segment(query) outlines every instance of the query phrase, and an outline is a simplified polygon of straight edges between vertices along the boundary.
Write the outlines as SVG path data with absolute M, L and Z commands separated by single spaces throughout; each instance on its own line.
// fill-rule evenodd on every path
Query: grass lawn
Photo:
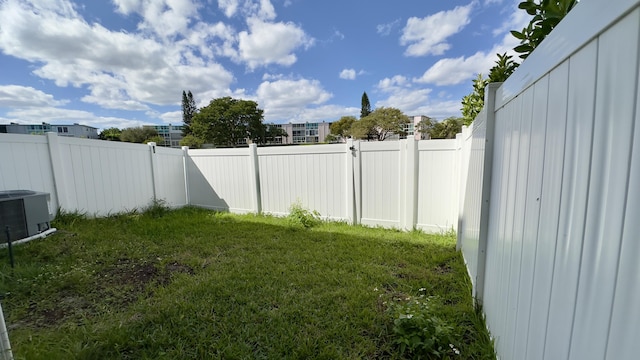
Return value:
M 14 247 L 16 268 L 10 269 L 7 249 L 0 250 L 0 293 L 15 359 L 323 359 L 428 358 L 495 359 L 491 342 L 471 298 L 469 280 L 460 254 L 455 251 L 455 236 L 365 228 L 338 223 L 321 223 L 311 228 L 295 225 L 286 219 L 251 215 L 235 215 L 192 208 L 169 211 L 153 209 L 144 214 L 126 214 L 91 220 L 73 214 L 61 216 L 55 224 L 59 232 L 47 238 Z

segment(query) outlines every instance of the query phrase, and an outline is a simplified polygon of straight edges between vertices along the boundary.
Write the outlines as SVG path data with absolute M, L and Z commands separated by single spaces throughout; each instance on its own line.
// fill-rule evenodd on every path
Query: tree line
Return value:
M 398 109 L 391 107 L 381 107 L 372 111 L 366 90 L 362 95 L 360 120 L 353 116 L 344 116 L 330 125 L 331 134 L 328 142 L 350 137 L 357 139 L 383 141 L 394 135 L 402 137 L 407 136 L 407 125 L 411 123 L 411 118 L 407 116 Z M 435 121 L 435 119 L 428 117 L 424 117 L 415 127 L 414 131 L 425 135 L 426 138 L 435 139 L 446 139 L 455 138 L 456 134 L 462 131 L 462 118 L 450 117 L 440 122 Z
M 204 144 L 211 144 L 218 147 L 235 147 L 249 142 L 260 144 L 274 142 L 277 137 L 289 136 L 280 126 L 264 123 L 264 112 L 255 101 L 224 97 L 211 100 L 208 105 L 198 109 L 191 91 L 182 91 L 182 103 L 183 137 L 179 145 L 198 149 Z M 406 137 L 411 118 L 395 107 L 382 107 L 372 110 L 368 95 L 364 92 L 361 99 L 361 108 L 360 119 L 346 115 L 330 125 L 331 134 L 326 137 L 325 142 L 333 142 L 349 137 L 366 140 L 383 141 L 392 136 Z M 114 127 L 103 130 L 98 136 L 104 140 L 140 143 L 154 142 L 164 146 L 164 139 L 153 127 L 132 127 L 121 130 Z M 457 118 L 449 118 L 441 122 L 425 117 L 417 126 L 415 130 L 435 139 L 442 138 L 454 138 L 457 133 L 461 131 L 462 121 Z
M 145 143 L 154 142 L 158 144 L 164 144 L 164 138 L 158 134 L 157 130 L 151 127 L 133 127 L 122 129 L 115 127 L 103 129 L 99 134 L 99 138 L 103 140 L 137 143 Z

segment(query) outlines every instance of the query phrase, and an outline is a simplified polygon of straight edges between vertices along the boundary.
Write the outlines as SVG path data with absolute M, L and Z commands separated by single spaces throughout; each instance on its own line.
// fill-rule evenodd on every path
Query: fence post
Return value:
M 401 201 L 401 216 L 400 223 L 402 228 L 406 230 L 412 230 L 416 227 L 417 209 L 418 164 L 417 143 L 414 137 L 400 140 L 400 159 L 401 169 L 400 173 L 401 179 L 400 183 L 403 190 Z
M 12 360 L 13 358 L 12 352 L 3 313 L 1 303 L 0 305 L 0 359 L 8 360 Z
M 158 189 L 158 170 L 157 166 L 156 147 L 156 142 L 149 142 L 148 144 L 150 151 L 151 169 L 151 173 L 153 192 L 153 202 L 157 201 Z
M 477 266 L 476 297 L 480 302 L 483 300 L 484 290 L 488 235 L 490 208 L 493 154 L 495 139 L 495 113 L 496 91 L 503 83 L 489 83 L 485 89 L 485 99 L 484 104 L 486 111 L 486 122 L 485 145 L 483 157 L 483 167 L 482 190 L 479 230 L 478 257 Z
M 262 213 L 261 196 L 261 189 L 259 171 L 259 161 L 257 153 L 257 144 L 253 143 L 249 144 L 250 158 L 250 163 L 251 179 L 253 187 L 254 201 L 254 208 L 257 214 Z
M 65 172 L 63 168 L 63 162 L 61 158 L 59 140 L 56 132 L 48 132 L 46 135 L 52 169 L 54 185 L 57 201 L 57 209 L 52 209 L 57 212 L 58 209 L 65 209 L 71 211 L 75 209 L 75 207 L 70 206 L 70 202 L 67 196 L 67 192 L 66 183 Z
M 182 146 L 181 148 L 183 152 L 183 163 L 184 183 L 184 187 L 186 199 L 186 205 L 191 205 L 190 195 L 189 188 L 189 152 L 188 154 L 189 147 L 187 146 Z
M 346 194 L 345 198 L 346 202 L 346 216 L 349 223 L 354 225 L 360 223 L 361 211 L 361 191 L 362 187 L 360 181 L 360 142 L 352 139 L 347 139 L 345 152 L 346 160 Z
M 456 135 L 456 179 L 458 187 L 457 196 L 457 216 L 458 220 L 456 224 L 456 232 L 457 236 L 456 249 L 460 251 L 462 242 L 462 212 L 464 204 L 464 198 L 466 186 L 466 171 L 465 166 L 467 166 L 467 162 L 465 162 L 465 143 L 467 126 L 462 126 L 461 132 Z

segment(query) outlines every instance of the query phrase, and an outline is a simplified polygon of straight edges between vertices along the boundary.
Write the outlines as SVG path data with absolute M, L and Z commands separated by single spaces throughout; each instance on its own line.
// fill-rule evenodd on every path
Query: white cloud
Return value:
M 236 40 L 232 30 L 223 24 L 198 23 L 185 33 L 185 38 L 176 42 L 163 42 L 141 33 L 130 33 L 111 31 L 98 24 L 89 24 L 75 12 L 69 1 L 57 0 L 59 8 L 51 9 L 34 4 L 9 0 L 0 4 L 0 23 L 2 27 L 0 34 L 0 49 L 3 53 L 37 64 L 33 73 L 39 77 L 52 80 L 59 86 L 87 87 L 91 93 L 83 97 L 83 101 L 98 104 L 106 108 L 137 110 L 147 110 L 149 104 L 170 105 L 179 103 L 181 90 L 189 87 L 194 93 L 213 90 L 220 93 L 230 93 L 229 86 L 234 81 L 233 75 L 214 60 L 215 55 L 237 56 L 232 47 Z M 118 9 L 123 13 L 142 11 L 147 1 L 118 1 Z M 190 10 L 181 10 L 190 2 L 165 0 L 177 14 L 190 14 Z
M 69 102 L 66 100 L 55 100 L 53 96 L 31 87 L 16 85 L 0 85 L 0 107 L 9 108 L 17 108 L 59 106 Z
M 166 112 L 158 115 L 157 117 L 161 119 L 163 123 L 168 124 L 172 124 L 177 125 L 182 124 L 182 111 L 173 111 L 171 112 Z
M 470 21 L 470 14 L 476 2 L 473 2 L 465 6 L 459 6 L 449 11 L 442 11 L 424 18 L 412 17 L 408 19 L 400 40 L 402 46 L 408 45 L 404 55 L 409 56 L 440 55 L 450 48 L 450 44 L 446 42 L 447 38 L 461 31 Z
M 381 24 L 377 25 L 376 29 L 378 34 L 382 35 L 383 36 L 388 36 L 395 27 L 400 24 L 400 19 L 397 19 L 389 23 Z
M 276 15 L 275 9 L 270 1 L 271 0 L 260 0 L 256 1 L 250 0 L 218 0 L 218 6 L 229 19 L 240 12 L 245 17 L 257 17 L 263 20 L 271 20 L 275 19 Z
M 265 110 L 265 118 L 269 121 L 285 120 L 291 118 L 311 105 L 319 105 L 324 103 L 332 97 L 332 94 L 324 90 L 318 81 L 305 79 L 293 80 L 283 79 L 274 81 L 266 81 L 260 84 L 256 92 L 259 105 Z
M 421 89 L 401 88 L 394 91 L 385 99 L 376 102 L 376 107 L 384 106 L 397 108 L 407 115 L 411 116 L 424 115 L 437 119 L 443 119 L 447 117 L 454 116 L 458 117 L 462 115 L 460 111 L 461 105 L 460 100 L 447 100 L 431 99 L 430 94 L 432 89 Z
M 473 78 L 479 73 L 487 75 L 490 68 L 494 65 L 497 58 L 496 54 L 506 53 L 513 55 L 513 47 L 517 44 L 517 40 L 509 34 L 504 36 L 502 42 L 496 45 L 490 50 L 485 52 L 480 51 L 468 57 L 446 58 L 441 59 L 433 65 L 419 78 L 412 79 L 415 82 L 429 84 L 434 84 L 440 86 L 458 84 Z
M 218 0 L 218 5 L 219 9 L 223 11 L 224 14 L 229 18 L 235 15 L 238 9 L 240 4 L 240 0 Z
M 356 77 L 356 71 L 353 69 L 344 69 L 340 72 L 339 76 L 341 79 L 350 80 L 354 80 Z
M 377 86 L 379 90 L 386 91 L 393 88 L 407 84 L 407 78 L 401 75 L 397 75 L 390 78 L 385 78 L 382 80 L 380 80 Z
M 460 116 L 460 100 L 453 101 L 444 99 L 441 93 L 435 100 L 431 95 L 433 89 L 421 87 L 417 87 L 404 76 L 397 75 L 390 78 L 382 79 L 377 85 L 376 89 L 387 97 L 376 102 L 375 107 L 392 107 L 397 108 L 407 115 L 411 116 L 420 115 L 424 115 L 436 118 L 445 118 L 451 116 Z
M 338 30 L 334 30 L 334 32 L 329 41 L 333 41 L 333 39 L 335 39 L 344 40 L 345 36 L 343 33 Z
M 346 107 L 338 105 L 324 105 L 315 107 L 302 109 L 302 110 L 291 116 L 289 121 L 294 123 L 305 122 L 333 122 L 338 120 L 344 116 L 353 116 L 358 117 L 361 109 L 354 107 Z
M 514 2 L 510 8 L 511 12 L 508 18 L 497 28 L 492 31 L 493 35 L 496 36 L 500 35 L 506 32 L 510 32 L 512 30 L 521 31 L 528 24 L 532 17 L 523 10 L 518 8 L 518 2 Z
M 138 24 L 138 29 L 151 31 L 161 37 L 165 38 L 184 33 L 187 29 L 192 17 L 197 16 L 197 11 L 200 5 L 190 0 L 156 0 L 152 1 L 148 0 L 112 0 L 116 6 L 116 10 L 124 15 L 129 15 L 133 13 L 139 14 L 144 20 Z
M 313 45 L 314 40 L 306 35 L 306 34 L 301 28 L 294 24 L 281 22 L 275 23 L 265 22 L 256 18 L 251 18 L 247 20 L 249 27 L 249 31 L 243 31 L 238 34 L 239 42 L 239 56 L 241 60 L 247 63 L 249 69 L 253 70 L 258 67 L 272 64 L 276 64 L 284 66 L 290 66 L 296 62 L 297 58 L 293 51 L 300 47 L 308 48 Z

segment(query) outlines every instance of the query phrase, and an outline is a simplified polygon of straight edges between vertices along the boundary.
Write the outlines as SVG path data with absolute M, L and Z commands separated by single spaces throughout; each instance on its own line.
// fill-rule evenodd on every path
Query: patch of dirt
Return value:
M 452 272 L 452 269 L 450 265 L 446 263 L 442 263 L 444 264 L 439 264 L 439 265 L 435 267 L 434 271 L 439 275 L 443 275 L 448 274 Z
M 9 328 L 12 329 L 24 327 L 38 328 L 54 326 L 60 323 L 64 320 L 72 320 L 80 324 L 82 323 L 82 318 L 95 312 L 95 305 L 82 297 L 68 292 L 62 292 L 60 298 L 51 303 L 43 304 L 39 304 L 33 301 L 29 303 L 27 314 L 24 318 L 10 325 Z
M 188 265 L 177 263 L 179 262 L 172 262 L 174 263 L 167 264 L 165 267 L 166 271 L 170 273 L 185 273 L 190 275 L 194 275 L 195 273 L 192 267 Z
M 194 270 L 190 266 L 176 262 L 167 263 L 162 270 L 158 269 L 153 261 L 136 260 L 121 258 L 101 271 L 96 273 L 95 282 L 88 293 L 79 293 L 72 291 L 64 291 L 59 293 L 59 297 L 40 303 L 33 301 L 29 304 L 25 317 L 13 323 L 11 328 L 30 327 L 38 328 L 55 326 L 66 321 L 74 321 L 81 325 L 84 318 L 92 316 L 101 308 L 107 307 L 113 309 L 123 308 L 134 302 L 142 295 L 151 296 L 153 291 L 145 292 L 156 286 L 166 286 L 172 281 L 172 274 L 179 273 L 194 275 Z

